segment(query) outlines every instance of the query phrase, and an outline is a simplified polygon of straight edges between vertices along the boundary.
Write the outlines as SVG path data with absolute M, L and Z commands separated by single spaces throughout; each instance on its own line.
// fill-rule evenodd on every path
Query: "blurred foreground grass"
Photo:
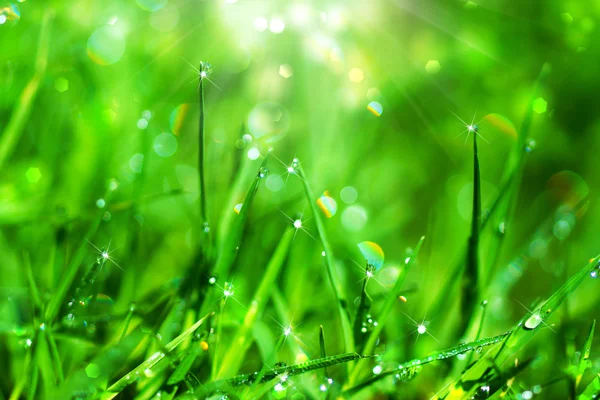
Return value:
M 227 395 L 231 398 L 432 398 L 590 398 L 600 392 L 600 360 L 590 327 L 598 314 L 598 241 L 600 121 L 597 111 L 600 3 L 596 1 L 299 1 L 295 2 L 150 0 L 54 2 L 0 2 L 0 366 L 0 398 L 201 398 Z M 473 133 L 477 133 L 478 162 L 473 159 Z

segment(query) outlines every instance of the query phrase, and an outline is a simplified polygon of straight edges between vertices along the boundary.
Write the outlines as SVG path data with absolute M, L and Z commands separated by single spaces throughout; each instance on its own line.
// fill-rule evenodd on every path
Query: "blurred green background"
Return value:
M 182 276 L 200 235 L 197 147 L 199 61 L 209 62 L 213 68 L 206 83 L 207 193 L 211 229 L 219 240 L 219 225 L 235 216 L 232 205 L 242 202 L 264 154 L 272 147 L 268 176 L 258 192 L 232 274 L 237 302 L 228 302 L 225 315 L 233 327 L 241 321 L 265 266 L 282 234 L 293 229 L 290 220 L 301 216 L 306 231 L 285 233 L 296 235 L 278 284 L 304 351 L 313 359 L 319 355 L 318 325 L 324 325 L 330 355 L 344 351 L 336 308 L 321 256 L 322 248 L 299 177 L 286 171 L 294 156 L 299 159 L 317 195 L 327 190 L 337 202 L 337 213 L 325 222 L 349 300 L 360 295 L 364 261 L 355 244 L 367 240 L 377 242 L 385 251 L 385 264 L 368 288 L 375 302 L 391 287 L 410 250 L 424 234 L 425 246 L 405 285 L 407 303 L 399 303 L 385 329 L 386 362 L 398 362 L 456 345 L 457 294 L 443 289 L 463 251 L 470 231 L 472 184 L 472 149 L 461 120 L 478 122 L 483 209 L 499 194 L 502 173 L 532 96 L 534 113 L 525 167 L 513 219 L 487 233 L 504 231 L 504 245 L 496 263 L 482 248 L 481 260 L 498 274 L 488 294 L 489 311 L 482 336 L 496 335 L 512 327 L 534 300 L 546 297 L 598 252 L 599 188 L 600 116 L 597 109 L 600 1 L 510 1 L 502 0 L 300 1 L 216 0 L 38 1 L 0 2 L 0 354 L 7 371 L 0 378 L 0 389 L 7 395 L 20 375 L 27 339 L 33 335 L 33 315 L 23 260 L 29 257 L 44 303 L 51 297 L 69 259 L 98 214 L 103 220 L 92 242 L 99 247 L 110 244 L 122 270 L 111 264 L 99 277 L 101 292 L 113 298 L 115 316 L 168 281 Z M 539 334 L 524 353 L 538 356 L 532 368 L 515 381 L 516 393 L 562 375 L 569 362 L 569 345 L 583 342 L 592 318 L 598 317 L 599 283 L 591 278 L 571 297 L 554 320 L 556 326 Z M 447 365 L 427 368 L 404 388 L 407 398 L 426 398 L 442 388 Z M 85 349 L 65 355 L 66 372 L 79 368 L 95 350 Z M 278 312 L 270 306 L 261 326 L 275 338 L 280 334 Z M 259 350 L 252 348 L 241 368 L 246 373 L 260 368 Z M 412 320 L 429 322 L 429 335 L 417 335 Z M 86 331 L 86 339 L 100 346 L 109 337 Z M 398 389 L 385 381 L 370 392 L 391 393 Z M 559 397 L 568 394 L 564 380 L 551 387 Z M 428 311 L 439 297 L 445 306 L 434 316 Z M 598 350 L 592 351 L 593 371 L 600 372 Z M 533 87 L 542 68 L 547 71 L 536 94 Z M 84 265 L 92 264 L 96 252 L 90 244 Z M 121 319 L 105 321 L 106 330 L 118 329 Z M 367 108 L 382 106 L 380 116 Z M 106 197 L 111 182 L 119 186 Z M 295 362 L 290 348 L 287 363 Z

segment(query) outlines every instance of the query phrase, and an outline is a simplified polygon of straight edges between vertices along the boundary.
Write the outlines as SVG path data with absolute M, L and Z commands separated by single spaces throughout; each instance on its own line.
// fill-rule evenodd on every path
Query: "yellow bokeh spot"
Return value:
M 364 73 L 361 69 L 357 68 L 352 68 L 349 72 L 348 76 L 350 81 L 355 83 L 359 83 L 363 81 L 364 77 Z

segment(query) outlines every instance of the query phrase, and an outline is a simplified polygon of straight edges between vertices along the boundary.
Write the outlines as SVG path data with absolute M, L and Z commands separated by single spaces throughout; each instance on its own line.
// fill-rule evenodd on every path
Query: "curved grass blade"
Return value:
M 573 292 L 590 273 L 596 269 L 600 256 L 596 256 L 589 264 L 574 275 L 565 283 L 547 300 L 536 307 L 532 312 L 525 315 L 498 349 L 490 350 L 474 364 L 458 379 L 449 388 L 444 390 L 437 398 L 464 398 L 454 396 L 452 391 L 463 393 L 467 397 L 473 396 L 472 382 L 485 382 L 488 369 L 486 360 L 493 359 L 495 364 L 501 368 L 510 357 L 524 346 L 540 329 L 569 294 Z M 494 394 L 490 391 L 489 395 Z
M 593 400 L 597 399 L 600 395 L 600 374 L 598 374 L 590 383 L 579 397 L 579 400 Z
M 495 336 L 478 340 L 468 343 L 461 344 L 452 348 L 437 352 L 423 358 L 415 359 L 402 363 L 396 368 L 382 372 L 378 375 L 366 380 L 355 386 L 345 390 L 344 394 L 353 395 L 357 393 L 361 390 L 382 379 L 388 376 L 398 374 L 424 365 L 433 362 L 448 359 L 464 353 L 470 352 L 476 350 L 499 343 L 509 335 L 511 330 L 502 334 Z
M 363 352 L 366 354 L 371 354 L 375 347 L 378 338 L 396 302 L 407 274 L 417 258 L 425 238 L 423 235 L 420 239 L 416 246 L 412 256 L 404 268 L 402 268 L 393 288 L 389 293 L 383 305 L 378 317 L 378 325 L 373 330 L 366 341 Z M 361 373 L 366 366 L 364 361 L 356 364 L 351 373 L 347 386 L 349 387 L 354 385 L 360 377 Z
M 273 286 L 286 259 L 293 235 L 289 234 L 284 234 L 281 239 L 267 266 L 260 283 L 255 293 L 250 306 L 246 314 L 243 322 L 233 339 L 233 344 L 225 355 L 217 376 L 219 378 L 230 376 L 236 373 L 239 369 L 246 353 L 252 343 L 252 331 L 254 324 L 262 315 L 270 296 Z
M 290 366 L 280 367 L 266 371 L 258 383 L 264 383 L 269 381 L 284 373 L 289 377 L 306 373 L 315 370 L 334 366 L 369 357 L 370 356 L 363 356 L 357 353 L 347 353 L 343 354 L 327 357 L 296 364 Z M 249 373 L 236 376 L 228 379 L 217 381 L 206 386 L 209 390 L 217 390 L 222 387 L 229 386 L 252 385 L 256 381 L 257 373 Z
M 304 184 L 305 194 L 310 205 L 313 217 L 315 221 L 321 242 L 325 252 L 325 259 L 330 282 L 333 288 L 341 321 L 344 336 L 345 350 L 348 352 L 353 352 L 355 347 L 347 300 L 345 296 L 342 283 L 335 269 L 333 251 L 330 243 L 328 240 L 320 209 L 317 208 L 317 199 L 314 195 L 302 168 L 298 166 L 298 174 Z
M 199 328 L 212 314 L 208 314 L 202 318 L 193 325 L 170 342 L 164 347 L 163 351 L 157 351 L 147 359 L 116 382 L 107 389 L 103 399 L 109 399 L 114 397 L 117 395 L 129 385 L 135 381 L 131 379 L 131 376 L 138 376 L 147 370 L 151 370 L 157 366 L 162 361 L 173 353 L 175 349 Z

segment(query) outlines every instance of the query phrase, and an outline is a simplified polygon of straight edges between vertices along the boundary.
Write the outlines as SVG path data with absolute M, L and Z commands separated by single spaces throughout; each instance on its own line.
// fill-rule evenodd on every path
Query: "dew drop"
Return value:
M 208 223 L 209 222 L 204 222 L 203 225 L 203 232 L 206 233 L 210 232 L 210 227 Z
M 524 326 L 525 329 L 532 330 L 538 327 L 543 321 L 543 320 L 539 312 L 535 312 L 525 321 Z

